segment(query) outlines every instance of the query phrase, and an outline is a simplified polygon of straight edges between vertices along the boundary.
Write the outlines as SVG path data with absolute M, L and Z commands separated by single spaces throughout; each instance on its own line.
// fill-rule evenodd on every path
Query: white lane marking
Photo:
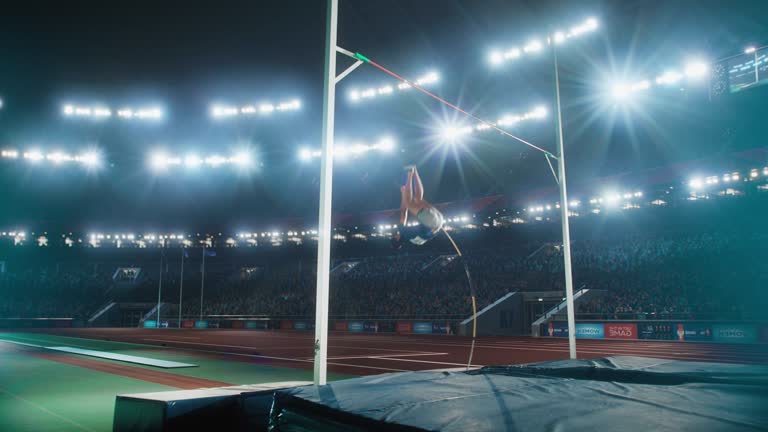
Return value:
M 219 354 L 248 357 L 259 358 L 308 363 L 314 363 L 314 360 L 307 360 L 295 358 L 291 358 L 250 354 L 226 352 L 220 351 L 178 347 L 166 347 L 171 348 L 199 352 L 203 352 Z M 388 368 L 367 366 L 332 362 L 328 362 L 328 364 L 350 367 L 368 369 L 402 372 L 409 372 L 410 370 Z M 235 346 L 212 344 L 207 344 L 190 342 L 176 341 L 165 341 L 175 343 L 199 345 L 239 347 L 240 346 Z M 153 340 L 155 339 L 143 339 L 146 340 Z M 154 340 L 156 341 L 163 341 L 165 340 Z
M 619 347 L 605 347 L 604 349 L 586 348 L 577 348 L 577 352 L 588 354 L 611 355 L 640 354 L 647 357 L 655 355 L 663 357 L 667 357 L 671 356 L 682 359 L 704 361 L 719 361 L 731 359 L 742 362 L 750 360 L 741 356 L 730 356 L 725 354 L 712 356 L 702 356 L 697 352 L 693 352 L 689 354 L 677 356 L 669 352 L 656 350 L 650 351 L 645 351 L 640 347 L 634 347 L 630 349 L 615 349 Z M 532 344 L 521 347 L 504 347 L 489 345 L 477 345 L 475 349 L 483 349 L 510 350 L 517 351 L 521 350 L 545 352 L 552 352 L 563 353 L 567 352 L 567 347 L 563 344 L 559 346 L 552 346 L 548 343 L 544 343 L 540 347 Z M 259 349 L 257 347 L 237 345 L 215 344 L 196 342 L 192 342 L 176 341 L 164 339 L 150 339 L 148 338 L 143 340 L 160 342 L 225 347 L 230 348 L 253 349 Z M 420 345 L 439 346 L 456 346 L 469 348 L 469 345 L 426 343 Z M 364 347 L 356 347 L 362 349 Z
M 678 346 L 671 346 L 663 348 L 647 348 L 641 345 L 635 346 L 620 345 L 610 346 L 600 346 L 600 344 L 585 344 L 582 342 L 577 342 L 577 351 L 614 354 L 623 353 L 633 353 L 649 355 L 654 353 L 665 354 L 676 351 L 680 351 L 685 348 Z M 505 346 L 501 346 L 481 344 L 476 345 L 476 348 L 482 348 L 502 350 L 527 350 L 561 352 L 567 352 L 567 346 L 563 342 L 556 344 L 552 343 L 530 344 L 517 344 L 511 343 Z M 768 358 L 768 354 L 749 352 L 730 352 L 716 353 L 712 358 L 725 358 L 744 359 L 745 357 L 760 358 Z M 456 347 L 463 348 L 469 348 L 471 344 L 455 343 L 438 343 L 407 341 L 397 341 L 396 344 L 416 344 L 424 346 Z M 694 349 L 689 349 L 685 355 L 701 355 L 702 351 Z M 730 355 L 734 353 L 739 355 Z
M 447 362 L 431 361 L 411 359 L 392 358 L 384 357 L 377 357 L 376 360 L 386 360 L 391 361 L 410 362 L 418 363 L 435 364 L 446 365 L 459 366 L 467 366 L 467 363 L 457 363 Z M 473 364 L 469 367 L 483 367 L 485 365 Z
M 400 354 L 394 353 L 392 354 L 382 355 L 378 356 L 374 355 L 347 356 L 337 357 L 329 357 L 328 359 L 338 360 L 345 359 L 372 359 L 392 357 L 406 357 L 429 356 L 448 355 L 448 353 L 431 353 L 409 354 Z

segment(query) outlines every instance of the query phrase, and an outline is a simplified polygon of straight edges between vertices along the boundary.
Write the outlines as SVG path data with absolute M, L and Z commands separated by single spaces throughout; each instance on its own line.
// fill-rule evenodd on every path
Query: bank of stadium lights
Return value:
M 477 132 L 492 130 L 491 126 L 481 123 L 474 126 L 461 126 L 463 127 L 449 126 L 443 127 L 440 131 L 440 136 L 443 142 L 452 143 L 461 137 L 467 135 Z M 498 119 L 494 125 L 502 127 L 509 127 L 514 126 L 521 122 L 534 119 L 542 119 L 547 117 L 547 109 L 543 106 L 538 106 L 529 112 L 518 115 L 506 115 Z
M 87 234 L 88 244 L 94 247 L 99 247 L 104 243 L 110 243 L 115 245 L 119 248 L 125 245 L 135 245 L 141 247 L 146 247 L 155 244 L 162 246 L 170 245 L 174 242 L 185 245 L 190 246 L 191 242 L 188 238 L 185 234 L 159 234 L 149 233 L 145 234 L 123 233 L 104 233 L 96 232 Z
M 34 164 L 46 162 L 56 165 L 71 164 L 69 163 L 79 164 L 88 167 L 95 167 L 101 164 L 101 160 L 99 153 L 95 151 L 89 151 L 78 154 L 71 154 L 64 152 L 56 151 L 45 153 L 38 150 L 32 150 L 21 152 L 12 149 L 0 151 L 0 158 L 5 159 L 22 159 Z
M 395 86 L 387 85 L 377 88 L 373 87 L 362 89 L 352 89 L 349 93 L 349 99 L 354 102 L 375 98 L 381 96 L 391 95 L 397 91 L 406 91 L 412 88 L 411 84 L 402 82 Z M 416 85 L 421 87 L 430 85 L 436 83 L 441 79 L 439 75 L 436 71 L 432 71 L 414 81 Z
M 229 156 L 225 156 L 216 154 L 203 157 L 193 153 L 182 156 L 176 155 L 170 155 L 164 152 L 159 151 L 151 154 L 148 161 L 150 167 L 155 171 L 159 172 L 181 166 L 192 169 L 203 167 L 208 167 L 215 168 L 223 166 L 233 166 L 241 168 L 247 168 L 253 163 L 250 153 L 242 152 Z
M 395 150 L 396 144 L 393 138 L 388 137 L 384 137 L 375 143 L 353 142 L 348 144 L 340 143 L 334 146 L 334 157 L 339 160 L 343 160 L 351 158 L 359 158 L 371 152 L 386 153 L 390 153 Z M 298 155 L 299 159 L 303 161 L 307 161 L 320 157 L 322 153 L 319 149 L 300 148 Z
M 160 120 L 164 115 L 163 111 L 159 108 L 155 107 L 133 108 L 125 107 L 115 110 L 105 106 L 95 105 L 97 106 L 86 106 L 70 104 L 65 104 L 62 108 L 62 114 L 66 117 L 73 117 L 99 119 L 106 119 L 115 116 L 121 119 L 132 120 L 130 119 L 145 120 Z
M 525 45 L 513 47 L 505 51 L 499 51 L 495 50 L 490 53 L 489 60 L 492 65 L 500 65 L 506 62 L 513 61 L 529 54 L 534 54 L 541 51 L 547 45 L 554 43 L 559 45 L 572 38 L 595 31 L 600 26 L 596 18 L 589 18 L 582 23 L 571 28 L 569 32 L 560 31 L 556 31 L 549 37 L 545 39 L 531 39 Z
M 612 84 L 611 92 L 614 99 L 625 99 L 633 95 L 650 89 L 655 86 L 668 86 L 675 85 L 684 79 L 694 80 L 700 80 L 708 76 L 710 69 L 709 64 L 703 61 L 698 60 L 689 62 L 684 68 L 682 72 L 675 70 L 666 71 L 653 80 L 645 79 L 633 83 L 619 82 Z
M 532 205 L 522 210 L 523 212 L 527 212 L 533 214 L 538 213 L 542 213 L 547 211 L 551 211 L 554 209 L 560 209 L 560 203 L 557 202 L 553 204 L 539 205 Z M 581 200 L 570 200 L 569 203 L 569 208 L 578 208 L 581 204 Z
M 642 198 L 645 194 L 641 191 L 636 191 L 632 192 L 627 192 L 623 193 L 611 192 L 604 193 L 603 195 L 598 197 L 594 197 L 589 200 L 589 203 L 593 205 L 602 205 L 600 204 L 615 205 L 621 203 L 623 199 L 623 201 L 630 201 L 636 198 Z
M 740 172 L 732 172 L 721 175 L 712 175 L 704 177 L 697 177 L 691 178 L 688 182 L 689 189 L 698 190 L 723 183 L 724 184 L 742 181 L 752 181 L 757 180 L 761 177 L 768 177 L 768 167 L 763 167 L 762 170 L 758 168 L 754 168 L 750 170 L 748 175 L 742 176 Z
M 264 103 L 256 105 L 248 105 L 240 106 L 216 104 L 212 105 L 210 109 L 211 116 L 215 118 L 226 118 L 240 116 L 245 116 L 268 115 L 276 112 L 287 112 L 299 110 L 302 106 L 301 101 L 297 99 L 282 102 L 275 105 L 270 103 Z

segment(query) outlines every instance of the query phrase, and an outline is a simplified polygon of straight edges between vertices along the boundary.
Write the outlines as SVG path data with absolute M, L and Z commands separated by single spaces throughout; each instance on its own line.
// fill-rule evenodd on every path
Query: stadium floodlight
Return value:
M 687 64 L 685 68 L 685 75 L 693 79 L 699 79 L 704 77 L 708 74 L 709 70 L 708 64 L 702 61 L 692 61 Z
M 270 114 L 276 111 L 284 112 L 291 111 L 298 111 L 301 107 L 301 101 L 297 99 L 281 102 L 275 105 L 267 102 L 256 105 L 250 104 L 244 105 L 239 107 L 232 105 L 215 104 L 210 107 L 210 115 L 215 118 L 224 118 L 240 116 L 251 116 L 259 114 L 265 115 Z
M 444 142 L 451 143 L 455 143 L 461 136 L 472 133 L 472 128 L 467 126 L 463 127 L 447 126 L 441 130 L 440 136 Z
M 243 151 L 236 154 L 227 159 L 225 163 L 227 163 L 238 166 L 243 167 L 250 166 L 252 162 L 252 157 L 250 153 Z
M 627 97 L 631 92 L 630 86 L 626 84 L 622 83 L 617 83 L 612 86 L 611 96 L 615 99 L 623 99 Z
M 745 54 L 751 54 L 755 52 L 756 52 L 756 47 L 752 46 L 751 46 L 749 47 L 748 47 L 744 50 Z
M 349 99 L 354 102 L 355 102 L 365 99 L 372 99 L 381 96 L 389 95 L 395 93 L 395 90 L 402 91 L 413 88 L 411 84 L 402 82 L 395 87 L 391 85 L 384 85 L 376 88 L 372 87 L 360 90 L 361 89 L 352 89 L 348 94 Z M 441 76 L 435 71 L 429 71 L 429 72 L 415 80 L 414 83 L 419 86 L 425 86 L 439 82 Z
M 454 143 L 462 137 L 477 132 L 491 130 L 491 125 L 480 123 L 474 126 L 466 126 L 448 125 L 439 128 L 439 140 L 443 143 Z M 548 112 L 546 107 L 539 105 L 534 108 L 530 111 L 519 115 L 505 115 L 497 120 L 496 125 L 508 127 L 513 126 L 521 122 L 533 119 L 542 119 L 547 117 Z
M 170 156 L 163 152 L 155 152 L 150 157 L 150 165 L 153 170 L 158 171 L 162 171 L 168 169 L 170 166 L 181 165 L 182 161 L 180 157 Z
M 381 153 L 390 153 L 395 149 L 396 143 L 393 138 L 386 136 L 373 143 L 369 144 L 362 142 L 356 142 L 348 144 L 341 143 L 335 146 L 334 151 L 334 157 L 340 160 L 344 160 L 348 158 L 357 158 L 373 151 Z M 320 158 L 323 153 L 319 150 L 312 150 L 308 148 L 300 148 L 298 154 L 300 161 L 308 161 L 314 158 Z
M 183 159 L 177 156 L 170 156 L 160 150 L 150 155 L 149 160 L 149 166 L 156 172 L 163 171 L 175 166 L 183 165 L 188 168 L 192 169 L 196 169 L 204 165 L 209 166 L 214 168 L 226 165 L 236 166 L 243 168 L 250 166 L 252 162 L 252 158 L 249 152 L 243 151 L 229 156 L 225 156 L 218 154 L 208 155 L 204 157 L 194 153 L 187 154 Z
M 301 101 L 297 99 L 296 99 L 278 104 L 277 109 L 279 111 L 293 111 L 297 110 L 301 108 Z
M 14 150 L 3 150 L 1 151 L 0 152 L 0 157 L 4 158 L 13 159 L 17 159 L 19 155 L 18 151 Z
M 238 110 L 235 106 L 230 106 L 214 105 L 211 109 L 211 115 L 216 118 L 219 118 L 235 116 L 238 114 Z
M 634 92 L 637 91 L 646 90 L 650 88 L 650 83 L 648 80 L 644 80 L 634 83 L 630 88 L 630 90 Z
M 203 161 L 200 157 L 195 154 L 190 154 L 185 157 L 184 163 L 186 167 L 191 168 L 196 168 L 200 166 L 203 162 Z
M 147 108 L 139 109 L 134 112 L 134 117 L 141 119 L 147 119 L 152 120 L 161 119 L 164 115 L 162 109 L 154 107 L 152 108 Z
M 299 158 L 303 161 L 307 161 L 312 158 L 312 153 L 311 149 L 303 148 L 299 150 Z
M 523 51 L 527 53 L 536 52 L 540 51 L 543 47 L 542 43 L 537 40 L 533 40 L 524 46 Z
M 62 108 L 62 114 L 66 117 L 81 117 L 99 119 L 109 118 L 113 116 L 113 110 L 108 107 L 99 105 L 93 106 L 84 106 L 72 104 L 65 104 Z M 155 120 L 163 117 L 163 111 L 159 108 L 153 107 L 139 109 L 125 108 L 121 108 L 116 111 L 117 117 L 121 119 L 133 119 L 131 118 Z
M 373 148 L 387 153 L 392 151 L 395 147 L 395 140 L 390 137 L 383 137 L 378 143 L 374 144 Z
M 37 150 L 33 150 L 26 152 L 23 154 L 23 158 L 28 160 L 32 162 L 36 162 L 44 159 L 45 157 L 43 153 Z
M 678 82 L 683 78 L 682 74 L 676 71 L 666 71 L 660 76 L 655 79 L 656 83 L 660 85 L 670 85 L 674 84 Z
M 532 39 L 521 48 L 514 47 L 505 51 L 494 50 L 489 53 L 489 61 L 492 65 L 497 66 L 502 64 L 507 61 L 518 59 L 524 54 L 530 54 L 539 52 L 544 48 L 544 44 L 538 39 Z M 569 32 L 556 31 L 546 39 L 546 44 L 551 45 L 552 43 L 559 45 L 571 38 L 595 31 L 599 27 L 599 23 L 596 18 L 590 17 L 580 24 L 572 27 Z
M 75 160 L 82 163 L 83 165 L 91 167 L 95 166 L 99 164 L 99 154 L 95 152 L 91 151 L 82 154 L 78 156 L 75 156 Z

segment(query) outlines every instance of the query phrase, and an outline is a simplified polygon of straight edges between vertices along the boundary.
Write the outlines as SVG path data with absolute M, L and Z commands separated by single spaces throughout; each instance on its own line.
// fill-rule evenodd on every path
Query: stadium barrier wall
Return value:
M 590 322 L 576 323 L 576 337 L 583 339 L 663 340 L 685 342 L 753 343 L 768 342 L 768 324 L 764 323 L 699 322 L 685 322 L 665 321 L 641 322 Z M 540 334 L 546 337 L 568 337 L 568 329 L 567 322 L 553 321 L 542 325 Z
M 0 318 L 0 328 L 59 328 L 80 327 L 84 327 L 84 321 L 70 318 Z
M 454 335 L 457 322 L 449 320 L 423 320 L 370 319 L 366 320 L 331 320 L 331 327 L 334 331 L 358 333 L 429 334 Z M 261 318 L 257 319 L 239 318 L 237 319 L 213 319 L 199 320 L 183 319 L 180 327 L 188 329 L 194 328 L 198 329 L 217 328 L 253 330 L 308 331 L 315 331 L 315 320 L 301 319 L 279 319 Z M 160 328 L 178 328 L 178 319 L 160 320 Z M 141 327 L 148 328 L 158 328 L 157 320 L 149 319 L 141 322 Z

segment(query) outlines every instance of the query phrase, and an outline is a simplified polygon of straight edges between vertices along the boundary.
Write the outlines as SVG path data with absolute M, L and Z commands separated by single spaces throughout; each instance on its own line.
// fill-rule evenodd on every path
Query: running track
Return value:
M 252 362 L 260 364 L 305 369 L 311 369 L 313 365 L 313 332 L 229 330 L 217 329 L 202 330 L 111 328 L 107 329 L 46 329 L 33 332 L 101 340 L 128 342 L 156 346 L 160 349 L 224 360 Z M 334 332 L 329 335 L 329 368 L 331 372 L 362 375 L 466 366 L 471 340 L 463 337 L 428 335 L 394 335 L 347 333 Z M 745 345 L 704 343 L 684 343 L 664 341 L 577 340 L 578 357 L 584 359 L 618 355 L 638 356 L 681 360 L 757 364 L 768 364 L 768 344 Z M 515 364 L 564 359 L 568 358 L 568 345 L 565 339 L 518 337 L 482 337 L 477 339 L 472 366 Z

